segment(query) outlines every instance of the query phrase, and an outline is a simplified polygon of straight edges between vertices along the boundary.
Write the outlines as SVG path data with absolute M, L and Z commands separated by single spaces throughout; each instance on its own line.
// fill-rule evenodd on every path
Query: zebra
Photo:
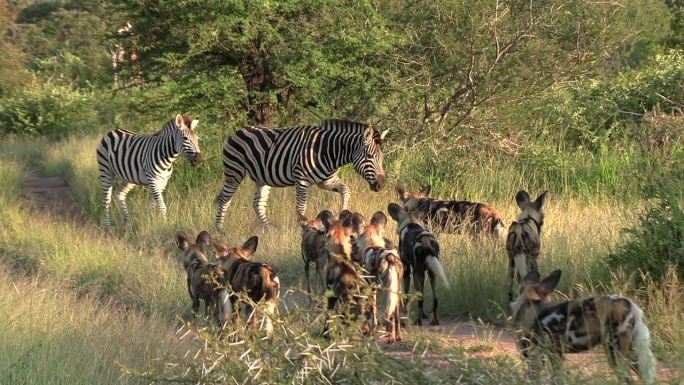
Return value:
M 198 142 L 198 137 L 195 130 L 198 124 L 198 120 L 192 120 L 189 116 L 178 114 L 175 119 L 170 121 L 157 133 L 150 135 L 144 135 L 121 129 L 112 130 L 103 136 L 97 149 L 97 158 L 103 193 L 104 209 L 104 227 L 109 230 L 110 224 L 110 209 L 113 179 L 116 175 L 123 180 L 116 192 L 115 197 L 121 209 L 124 226 L 128 223 L 129 215 L 125 200 L 126 196 L 135 185 L 144 185 L 150 190 L 150 199 L 153 205 L 158 208 L 164 217 L 166 212 L 166 207 L 162 194 L 172 173 L 173 163 L 180 153 L 189 159 L 195 167 L 202 163 L 202 157 Z
M 352 163 L 359 174 L 363 176 L 372 191 L 380 191 L 384 185 L 383 154 L 380 145 L 388 130 L 380 133 L 366 124 L 343 120 L 325 120 L 319 125 L 302 125 L 285 128 L 243 127 L 228 137 L 223 149 L 224 184 L 218 195 L 218 207 L 215 224 L 218 231 L 222 229 L 226 210 L 236 190 L 246 175 L 258 184 L 253 200 L 253 207 L 262 226 L 269 226 L 265 211 L 271 187 L 296 186 L 296 212 L 303 216 L 306 210 L 308 191 L 311 185 L 315 184 L 321 189 L 339 193 L 342 200 L 342 209 L 346 209 L 350 198 L 349 188 L 337 175 L 339 168 L 345 164 Z

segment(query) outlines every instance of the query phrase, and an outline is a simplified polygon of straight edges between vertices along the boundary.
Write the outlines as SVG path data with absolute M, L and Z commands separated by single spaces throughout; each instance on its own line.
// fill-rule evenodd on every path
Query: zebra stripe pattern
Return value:
M 224 185 L 218 196 L 218 208 L 215 224 L 219 231 L 223 226 L 225 213 L 233 195 L 244 178 L 248 176 L 258 184 L 253 201 L 253 207 L 261 224 L 268 225 L 266 214 L 266 206 L 271 187 L 296 186 L 296 210 L 300 215 L 304 215 L 307 203 L 308 189 L 314 184 L 322 189 L 339 193 L 342 200 L 342 209 L 346 209 L 350 198 L 349 188 L 337 175 L 339 168 L 345 164 L 352 163 L 359 174 L 363 176 L 372 191 L 378 191 L 384 186 L 383 155 L 380 145 L 386 131 L 381 134 L 369 126 L 359 123 L 341 120 L 326 120 L 320 125 L 302 125 L 293 127 L 276 129 L 260 127 L 246 127 L 239 129 L 227 139 L 223 149 Z
M 115 196 L 121 210 L 124 224 L 127 224 L 129 215 L 125 200 L 126 196 L 135 185 L 143 185 L 149 189 L 151 202 L 164 216 L 166 212 L 166 206 L 162 194 L 172 173 L 173 163 L 180 154 L 189 159 L 195 167 L 201 163 L 202 158 L 198 143 L 198 137 L 195 131 L 199 120 L 192 120 L 189 116 L 178 114 L 175 119 L 170 121 L 157 133 L 150 135 L 144 135 L 121 129 L 110 131 L 103 136 L 97 150 L 97 157 L 103 193 L 104 209 L 104 216 L 103 223 L 106 229 L 110 227 L 110 209 L 112 194 L 113 178 L 118 177 L 122 180 L 117 189 Z

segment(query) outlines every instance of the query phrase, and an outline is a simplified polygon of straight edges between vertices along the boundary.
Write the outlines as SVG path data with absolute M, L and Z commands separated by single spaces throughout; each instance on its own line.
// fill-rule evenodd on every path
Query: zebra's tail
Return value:
M 632 303 L 631 310 L 634 316 L 635 321 L 632 336 L 632 348 L 637 357 L 637 363 L 640 377 L 645 384 L 654 384 L 656 380 L 656 360 L 651 350 L 650 332 L 645 323 L 643 312 L 636 304 Z

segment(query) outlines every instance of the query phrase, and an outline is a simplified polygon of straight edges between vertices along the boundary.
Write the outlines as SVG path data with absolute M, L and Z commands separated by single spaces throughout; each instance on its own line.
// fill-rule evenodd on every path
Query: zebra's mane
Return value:
M 381 135 L 376 129 L 367 124 L 349 120 L 341 119 L 326 119 L 321 122 L 320 127 L 327 127 L 334 126 L 340 128 L 362 128 L 361 132 L 363 133 L 367 127 L 371 127 L 373 130 L 373 139 L 378 145 L 382 143 Z
M 175 118 L 174 118 L 162 126 L 163 127 L 151 136 L 158 136 L 162 134 L 167 128 L 170 125 L 174 127 L 175 127 Z M 188 115 L 184 114 L 180 115 L 182 116 L 184 123 L 186 127 L 190 128 L 192 123 L 192 118 Z

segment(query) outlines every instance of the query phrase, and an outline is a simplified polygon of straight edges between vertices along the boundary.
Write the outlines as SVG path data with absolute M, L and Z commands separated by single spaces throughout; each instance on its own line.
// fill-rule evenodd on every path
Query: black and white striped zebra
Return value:
M 190 160 L 194 166 L 200 165 L 202 158 L 198 143 L 198 137 L 195 131 L 199 120 L 192 120 L 189 116 L 178 114 L 175 119 L 170 121 L 158 132 L 151 135 L 144 135 L 121 129 L 112 130 L 103 136 L 97 150 L 97 157 L 104 198 L 104 228 L 110 228 L 110 210 L 113 179 L 118 176 L 123 181 L 119 184 L 115 197 L 121 209 L 124 224 L 127 223 L 129 215 L 125 200 L 127 194 L 136 185 L 143 185 L 149 189 L 151 203 L 159 209 L 163 216 L 166 212 L 166 206 L 162 194 L 172 173 L 173 163 L 181 154 Z
M 339 167 L 352 162 L 357 172 L 368 182 L 371 190 L 378 192 L 384 185 L 383 156 L 380 146 L 381 142 L 387 131 L 380 134 L 374 129 L 364 124 L 341 120 L 326 120 L 320 125 L 303 125 L 279 129 L 259 127 L 246 127 L 239 129 L 227 139 L 223 149 L 224 185 L 218 196 L 218 208 L 215 225 L 220 230 L 223 226 L 225 213 L 234 193 L 244 178 L 248 176 L 257 183 L 257 187 L 253 202 L 253 207 L 262 225 L 269 225 L 265 211 L 271 187 L 296 186 L 296 210 L 301 215 L 305 214 L 309 187 L 315 183 L 321 189 L 340 193 L 342 200 L 342 209 L 346 209 L 350 198 L 349 188 L 337 175 Z

